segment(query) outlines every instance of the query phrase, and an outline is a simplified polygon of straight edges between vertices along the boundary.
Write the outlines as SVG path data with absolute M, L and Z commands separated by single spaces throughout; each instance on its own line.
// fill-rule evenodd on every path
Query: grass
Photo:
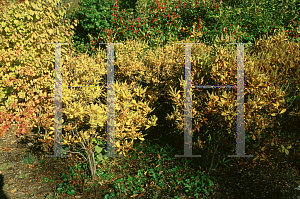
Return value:
M 181 158 L 175 158 L 176 154 L 183 154 L 183 152 L 176 152 L 164 143 L 154 143 L 148 140 L 144 143 L 135 143 L 134 148 L 127 157 L 114 159 L 113 159 L 105 165 L 98 165 L 97 173 L 98 177 L 98 182 L 89 184 L 92 186 L 97 186 L 97 184 L 103 185 L 108 188 L 101 194 L 101 198 L 122 198 L 142 194 L 143 197 L 160 198 L 167 196 L 174 198 L 179 198 L 184 195 L 196 197 L 200 196 L 204 198 L 210 194 L 211 188 L 214 184 L 212 179 L 200 171 L 199 164 L 189 158 L 185 159 Z M 56 195 L 66 194 L 70 195 L 75 195 L 75 187 L 68 184 L 69 179 L 74 178 L 78 175 L 76 172 L 82 169 L 88 170 L 85 163 L 70 168 L 71 175 L 64 173 L 60 176 L 64 183 L 60 183 L 57 187 Z M 89 175 L 79 176 L 86 178 L 85 183 L 91 179 Z M 50 194 L 48 198 L 52 197 Z M 88 187 L 85 191 L 89 189 Z

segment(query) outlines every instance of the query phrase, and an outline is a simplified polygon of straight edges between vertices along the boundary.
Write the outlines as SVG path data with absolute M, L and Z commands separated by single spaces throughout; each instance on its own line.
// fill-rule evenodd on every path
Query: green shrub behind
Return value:
M 105 29 L 111 29 L 111 22 L 113 18 L 113 4 L 111 1 L 103 0 L 82 0 L 79 4 L 78 8 L 74 14 L 71 18 L 72 21 L 78 18 L 79 23 L 75 30 L 75 34 L 73 38 L 75 43 L 74 44 L 78 52 L 83 53 L 87 52 L 90 56 L 92 54 L 91 50 L 95 47 L 86 44 L 90 44 L 90 39 L 88 36 L 89 33 L 93 36 L 98 36 L 99 34 L 98 42 L 105 43 Z M 85 46 L 79 46 L 83 44 Z

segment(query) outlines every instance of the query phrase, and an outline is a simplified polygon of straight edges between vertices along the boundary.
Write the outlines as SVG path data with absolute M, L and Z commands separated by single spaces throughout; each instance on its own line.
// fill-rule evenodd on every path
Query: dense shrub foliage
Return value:
M 95 49 L 99 47 L 99 43 L 107 43 L 107 35 L 113 36 L 116 35 L 114 42 L 121 42 L 130 39 L 140 39 L 147 42 L 150 46 L 156 45 L 153 38 L 159 38 L 160 45 L 164 46 L 168 42 L 190 38 L 193 31 L 203 36 L 197 42 L 212 43 L 218 35 L 219 39 L 222 34 L 232 34 L 240 42 L 247 43 L 252 42 L 261 37 L 274 35 L 274 30 L 281 26 L 285 27 L 286 33 L 292 39 L 299 38 L 299 15 L 300 5 L 299 1 L 285 3 L 285 2 L 274 0 L 266 2 L 260 1 L 248 1 L 240 3 L 231 0 L 221 1 L 198 1 L 190 3 L 178 2 L 170 3 L 163 1 L 148 0 L 145 4 L 134 1 L 96 0 L 82 0 L 79 5 L 77 10 L 73 17 L 79 19 L 80 23 L 76 30 L 74 40 L 77 46 L 81 44 L 86 47 L 78 47 L 79 52 L 87 52 L 92 55 Z M 146 17 L 139 18 L 141 13 L 137 5 L 146 5 L 145 12 Z M 100 45 L 103 50 L 106 45 Z M 133 15 L 135 20 L 131 17 Z M 87 35 L 90 34 L 91 38 Z

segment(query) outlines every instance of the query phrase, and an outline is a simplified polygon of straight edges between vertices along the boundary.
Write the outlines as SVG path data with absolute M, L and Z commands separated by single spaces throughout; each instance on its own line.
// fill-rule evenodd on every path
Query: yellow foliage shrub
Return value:
M 16 122 L 18 126 L 17 135 L 29 133 L 34 124 L 41 123 L 49 130 L 49 126 L 53 126 L 53 121 L 51 124 L 51 117 L 53 118 L 54 107 L 53 98 L 50 94 L 53 89 L 54 80 L 53 71 L 54 69 L 53 64 L 55 53 L 55 48 L 54 44 L 45 44 L 58 42 L 63 43 L 71 43 L 72 30 L 74 26 L 67 23 L 64 27 L 61 23 L 60 17 L 65 13 L 65 7 L 59 10 L 56 8 L 58 0 L 49 1 L 49 3 L 40 0 L 35 2 L 26 1 L 19 4 L 11 4 L 1 7 L 0 16 L 0 40 L 1 44 L 0 49 L 1 64 L 0 73 L 1 78 L 0 83 L 0 112 L 1 135 L 5 134 L 10 127 L 10 123 Z M 65 48 L 62 48 L 62 54 L 66 54 Z
M 115 105 L 116 123 L 115 122 L 116 129 L 115 133 L 116 141 L 116 151 L 126 156 L 125 151 L 132 147 L 135 139 L 143 140 L 143 136 L 139 131 L 144 127 L 148 128 L 156 124 L 157 118 L 154 117 L 150 119 L 146 117 L 148 113 L 152 111 L 148 106 L 149 102 L 137 101 L 134 98 L 138 96 L 144 99 L 146 91 L 134 83 L 129 84 L 125 83 L 119 83 L 116 79 L 115 90 Z M 103 127 L 107 117 L 107 104 L 93 104 L 94 99 L 100 96 L 106 96 L 106 88 L 94 87 L 85 87 L 74 89 L 63 87 L 63 95 L 62 99 L 63 105 L 63 112 L 67 117 L 71 119 L 75 118 L 80 124 L 84 124 L 84 118 L 88 118 L 92 128 Z M 63 85 L 72 85 L 76 86 L 89 85 L 96 85 L 105 86 L 105 81 L 103 81 L 103 76 L 107 70 L 107 66 L 101 62 L 105 59 L 100 54 L 94 59 L 87 56 L 89 55 L 83 55 L 73 58 L 66 56 L 62 65 L 62 72 L 64 76 Z M 64 144 L 71 144 L 71 142 L 64 138 Z M 69 132 L 72 128 L 71 123 L 66 129 Z M 64 66 L 73 66 L 68 69 Z M 96 61 L 102 64 L 97 64 Z M 79 141 L 82 138 L 78 137 Z

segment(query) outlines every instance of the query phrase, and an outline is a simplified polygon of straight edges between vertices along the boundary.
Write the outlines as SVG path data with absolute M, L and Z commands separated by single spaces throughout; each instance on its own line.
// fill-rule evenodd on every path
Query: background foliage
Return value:
M 275 28 L 284 27 L 292 40 L 300 34 L 299 23 L 299 15 L 300 5 L 299 1 L 290 1 L 272 0 L 267 2 L 254 0 L 250 1 L 209 1 L 169 1 L 165 0 L 161 1 L 147 1 L 143 0 L 135 2 L 132 0 L 129 7 L 127 1 L 110 1 L 82 0 L 76 8 L 72 19 L 77 18 L 80 20 L 82 25 L 77 29 L 74 38 L 77 44 L 92 44 L 87 48 L 77 48 L 81 52 L 87 52 L 93 55 L 92 49 L 99 47 L 98 42 L 105 43 L 106 35 L 109 31 L 116 32 L 119 37 L 118 42 L 123 41 L 129 38 L 139 38 L 142 34 L 138 34 L 130 31 L 132 25 L 132 30 L 152 35 L 153 37 L 144 37 L 152 45 L 152 40 L 156 37 L 161 37 L 161 44 L 164 45 L 169 41 L 166 38 L 172 34 L 179 40 L 189 37 L 194 25 L 197 33 L 201 30 L 203 37 L 199 40 L 210 43 L 215 39 L 217 35 L 220 37 L 222 32 L 227 33 L 232 33 L 239 38 L 239 42 L 254 42 L 255 38 L 263 37 L 265 35 L 273 35 Z M 179 15 L 173 25 L 166 27 L 165 19 L 169 21 L 167 9 L 171 14 L 174 12 Z M 128 20 L 141 17 L 140 23 L 130 24 Z M 124 25 L 115 23 L 116 20 L 120 21 L 120 17 L 124 19 Z M 162 9 L 163 2 L 167 8 Z M 87 35 L 91 33 L 92 39 Z M 144 26 L 142 22 L 147 22 Z M 104 49 L 104 45 L 99 46 Z M 93 37 L 97 38 L 93 41 Z M 149 32 L 146 31 L 150 28 Z M 113 15 L 118 18 L 109 15 Z

